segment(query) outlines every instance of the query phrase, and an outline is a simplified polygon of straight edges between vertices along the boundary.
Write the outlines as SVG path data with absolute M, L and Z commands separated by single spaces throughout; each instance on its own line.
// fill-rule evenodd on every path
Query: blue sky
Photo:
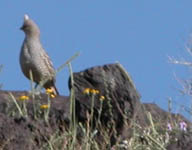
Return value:
M 58 1 L 49 0 L 43 1 L 28 1 L 24 0 L 16 1 L 7 0 L 0 2 L 0 16 L 1 20 L 0 27 L 1 31 L 0 38 L 0 64 L 4 65 L 3 71 L 0 74 L 0 82 L 3 83 L 3 89 L 8 90 L 30 90 L 30 83 L 21 72 L 19 64 L 19 56 L 20 50 L 24 37 L 24 33 L 19 30 L 23 22 L 23 17 L 26 13 L 39 25 L 41 32 L 41 40 L 44 47 L 50 56 L 56 69 L 58 67 L 77 52 L 81 55 L 72 62 L 73 71 L 77 72 L 93 66 L 102 65 L 119 61 L 131 75 L 139 92 L 142 96 L 141 100 L 144 102 L 155 102 L 163 108 L 167 109 L 167 98 L 172 96 L 175 106 L 174 111 L 178 113 L 181 104 L 189 105 L 189 99 L 180 95 L 177 89 L 182 87 L 175 81 L 174 73 L 181 78 L 191 77 L 191 71 L 185 67 L 169 64 L 167 56 L 176 56 L 178 59 L 183 57 L 190 60 L 185 49 L 185 45 L 192 30 L 192 19 L 191 11 L 192 1 L 186 0 L 180 0 L 170 1 L 164 0 L 158 1 L 150 0 L 146 1 L 142 0 L 122 0 L 118 1 L 112 0 L 92 0 L 76 1 L 72 0 Z M 57 75 L 57 85 L 58 89 L 62 95 L 69 95 L 67 83 L 69 75 L 68 67 L 66 68 Z

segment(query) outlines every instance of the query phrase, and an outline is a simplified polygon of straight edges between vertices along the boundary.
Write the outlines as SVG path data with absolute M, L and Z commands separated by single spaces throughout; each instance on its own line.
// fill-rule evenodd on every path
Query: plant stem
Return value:
M 9 93 L 9 94 L 16 106 L 21 116 L 25 116 L 24 115 L 20 107 L 15 98 L 12 94 L 13 93 Z

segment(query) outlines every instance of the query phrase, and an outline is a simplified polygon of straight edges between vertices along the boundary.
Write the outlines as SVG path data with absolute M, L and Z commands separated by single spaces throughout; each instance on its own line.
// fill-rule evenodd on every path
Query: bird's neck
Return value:
M 26 35 L 25 39 L 27 40 L 40 41 L 40 36 L 38 35 Z

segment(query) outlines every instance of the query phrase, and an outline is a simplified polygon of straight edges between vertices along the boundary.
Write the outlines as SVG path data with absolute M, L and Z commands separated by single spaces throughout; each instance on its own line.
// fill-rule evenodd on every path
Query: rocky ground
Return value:
M 75 99 L 75 108 L 76 122 L 86 125 L 91 115 L 93 128 L 97 128 L 98 120 L 104 129 L 105 127 L 110 134 L 110 143 L 111 147 L 120 141 L 129 140 L 133 135 L 133 125 L 136 124 L 144 129 L 151 125 L 148 113 L 149 111 L 155 124 L 160 124 L 161 128 L 165 130 L 169 122 L 174 122 L 185 121 L 190 128 L 191 123 L 181 115 L 168 113 L 160 108 L 155 104 L 142 104 L 140 101 L 140 96 L 137 91 L 135 86 L 129 75 L 120 64 L 111 64 L 107 65 L 95 67 L 77 73 L 73 73 L 73 78 L 69 78 L 69 88 L 72 92 Z M 66 132 L 67 132 L 70 127 L 71 116 L 70 113 L 70 96 L 58 96 L 54 98 L 51 98 L 51 105 L 48 122 L 44 120 L 45 110 L 41 110 L 34 116 L 34 100 L 38 101 L 39 104 L 47 104 L 48 96 L 47 94 L 41 94 L 34 97 L 28 91 L 0 91 L 0 149 L 5 150 L 36 150 L 43 149 L 55 134 L 61 135 Z M 176 140 L 167 144 L 166 149 L 171 150 L 192 150 L 192 137 L 190 132 L 185 131 L 174 135 Z M 20 114 L 14 102 L 14 98 L 25 111 L 23 104 L 18 100 L 22 95 L 29 96 L 29 100 L 25 101 L 26 105 L 27 114 Z M 101 133 L 98 133 L 99 138 L 97 139 L 99 143 L 102 143 Z M 81 130 L 79 130 L 77 136 L 81 137 Z M 142 136 L 141 139 L 145 139 Z

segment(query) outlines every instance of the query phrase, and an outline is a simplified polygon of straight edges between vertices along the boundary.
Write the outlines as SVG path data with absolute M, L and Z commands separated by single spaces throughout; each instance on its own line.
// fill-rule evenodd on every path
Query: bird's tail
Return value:
M 59 93 L 55 85 L 51 86 L 50 89 L 54 92 L 52 93 L 56 96 L 60 94 Z
M 44 84 L 44 88 L 45 88 L 47 93 L 53 94 L 55 96 L 59 95 L 59 93 L 55 85 L 54 80 L 52 80 Z

